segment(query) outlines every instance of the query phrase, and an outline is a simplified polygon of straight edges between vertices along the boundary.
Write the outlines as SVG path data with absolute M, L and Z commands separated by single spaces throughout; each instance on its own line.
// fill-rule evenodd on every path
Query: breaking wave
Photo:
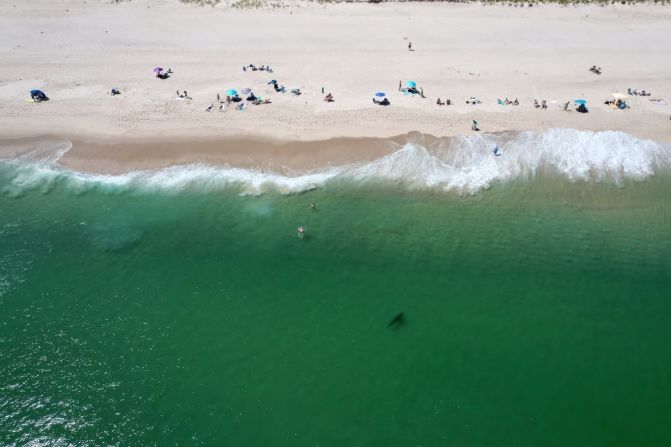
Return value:
M 391 154 L 370 162 L 332 167 L 291 176 L 269 171 L 197 164 L 174 166 L 162 169 L 134 171 L 119 175 L 103 175 L 73 171 L 59 165 L 58 160 L 72 145 L 68 142 L 51 145 L 1 162 L 12 169 L 9 182 L 2 188 L 7 195 L 18 195 L 27 190 L 49 190 L 59 183 L 82 193 L 93 188 L 117 191 L 136 189 L 170 191 L 196 187 L 207 190 L 233 186 L 248 194 L 257 194 L 271 190 L 290 193 L 308 190 L 336 181 L 357 183 L 382 182 L 398 184 L 408 188 L 472 193 L 489 187 L 494 183 L 523 178 L 529 178 L 546 173 L 555 173 L 570 181 L 621 182 L 625 180 L 642 180 L 654 175 L 656 171 L 671 166 L 671 145 L 637 138 L 619 131 L 581 131 L 570 129 L 552 129 L 541 133 L 529 131 L 511 134 L 486 134 L 430 140 L 421 136 L 409 136 L 407 143 Z M 500 149 L 499 157 L 492 152 L 495 147 Z

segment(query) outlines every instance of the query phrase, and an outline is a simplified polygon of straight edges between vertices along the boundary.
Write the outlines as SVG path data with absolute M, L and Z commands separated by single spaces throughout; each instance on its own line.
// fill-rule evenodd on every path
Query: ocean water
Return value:
M 616 132 L 596 133 L 559 129 L 546 132 L 454 138 L 425 145 L 415 137 L 393 154 L 365 165 L 335 167 L 294 177 L 222 167 L 186 166 L 114 176 L 90 175 L 61 169 L 56 161 L 70 146 L 65 142 L 42 147 L 0 165 L 0 446 L 669 446 L 671 440 L 671 147 Z M 389 320 L 404 311 L 405 324 L 388 328 Z M 493 157 L 492 144 L 501 146 L 503 156 Z M 305 226 L 306 238 L 298 239 L 296 227 Z

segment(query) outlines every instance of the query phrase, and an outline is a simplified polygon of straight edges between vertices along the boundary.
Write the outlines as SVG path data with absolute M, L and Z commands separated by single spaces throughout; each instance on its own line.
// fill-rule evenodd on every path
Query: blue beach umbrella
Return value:
M 413 88 L 415 88 L 416 87 L 416 83 L 413 81 L 407 81 L 406 83 L 406 87 Z
M 576 99 L 574 102 L 579 105 L 583 105 L 587 103 L 587 101 L 583 99 Z
M 277 84 L 277 80 L 270 80 L 272 81 L 268 82 L 268 85 L 275 84 Z
M 226 91 L 227 96 L 236 96 L 238 95 L 237 91 L 233 89 L 230 89 Z
M 386 96 L 384 92 L 376 92 L 375 95 L 377 97 L 382 97 Z

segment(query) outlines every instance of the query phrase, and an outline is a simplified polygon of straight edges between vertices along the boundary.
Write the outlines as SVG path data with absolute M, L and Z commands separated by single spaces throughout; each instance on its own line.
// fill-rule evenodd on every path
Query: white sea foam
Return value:
M 542 133 L 524 132 L 513 134 L 486 134 L 440 139 L 430 144 L 410 141 L 397 151 L 374 161 L 362 164 L 340 166 L 288 176 L 274 172 L 197 164 L 171 167 L 157 170 L 135 171 L 120 175 L 102 175 L 72 171 L 59 166 L 57 161 L 70 146 L 63 144 L 37 150 L 3 163 L 11 164 L 14 170 L 10 184 L 4 188 L 7 194 L 19 194 L 28 189 L 50 190 L 57 183 L 82 192 L 93 188 L 112 191 L 143 190 L 178 191 L 189 187 L 210 190 L 233 186 L 248 194 L 257 194 L 270 190 L 291 193 L 312 189 L 333 181 L 360 183 L 383 182 L 399 184 L 412 189 L 427 189 L 464 192 L 476 192 L 497 182 L 537 176 L 542 172 L 555 172 L 570 181 L 610 181 L 618 183 L 627 179 L 640 180 L 650 177 L 658 170 L 671 167 L 671 145 L 636 138 L 625 133 L 614 131 L 593 132 L 568 129 L 553 129 Z M 502 156 L 494 156 L 492 149 L 497 146 L 501 149 Z

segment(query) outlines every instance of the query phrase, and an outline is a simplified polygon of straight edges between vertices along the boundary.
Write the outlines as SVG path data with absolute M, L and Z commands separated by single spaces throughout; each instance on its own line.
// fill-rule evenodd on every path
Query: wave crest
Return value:
M 498 182 L 533 177 L 543 172 L 555 172 L 570 181 L 611 181 L 619 183 L 626 179 L 640 180 L 653 176 L 656 170 L 669 167 L 671 159 L 671 146 L 637 138 L 619 131 L 592 132 L 569 129 L 553 129 L 540 133 L 528 131 L 514 134 L 482 134 L 441 139 L 428 143 L 421 139 L 411 139 L 397 151 L 368 163 L 339 166 L 288 176 L 274 172 L 197 164 L 170 167 L 156 170 L 134 171 L 119 175 L 100 175 L 69 170 L 57 164 L 58 160 L 72 145 L 62 144 L 38 149 L 2 163 L 12 167 L 11 179 L 3 192 L 18 196 L 24 191 L 32 189 L 50 190 L 57 184 L 62 184 L 78 192 L 94 189 L 121 191 L 133 189 L 177 191 L 189 188 L 214 189 L 234 186 L 249 194 L 257 194 L 270 190 L 290 193 L 313 189 L 334 180 L 357 183 L 390 182 L 410 188 L 465 192 L 476 192 Z M 499 147 L 501 156 L 493 155 L 493 147 Z

